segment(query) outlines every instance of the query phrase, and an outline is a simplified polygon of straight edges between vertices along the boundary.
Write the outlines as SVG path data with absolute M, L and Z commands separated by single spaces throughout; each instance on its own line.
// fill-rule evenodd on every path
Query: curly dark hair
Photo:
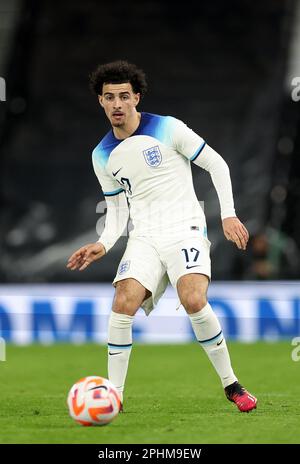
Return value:
M 146 76 L 143 70 L 137 68 L 137 66 L 124 60 L 119 60 L 110 63 L 99 65 L 94 72 L 91 73 L 89 77 L 90 81 L 90 87 L 93 93 L 100 96 L 102 93 L 103 84 L 111 83 L 110 84 L 130 83 L 134 93 L 140 93 L 142 98 L 146 92 L 147 88 Z

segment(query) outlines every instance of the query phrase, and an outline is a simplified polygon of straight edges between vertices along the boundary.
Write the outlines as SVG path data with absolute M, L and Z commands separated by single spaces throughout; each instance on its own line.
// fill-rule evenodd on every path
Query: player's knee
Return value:
M 136 302 L 129 296 L 125 293 L 121 293 L 117 295 L 116 295 L 114 299 L 113 306 L 113 311 L 120 314 L 125 314 L 133 316 L 136 312 L 139 306 L 137 306 Z
M 182 301 L 182 303 L 188 313 L 191 314 L 195 313 L 201 310 L 207 304 L 207 300 L 206 295 L 200 294 L 198 293 L 200 292 L 192 292 L 185 296 L 183 303 Z

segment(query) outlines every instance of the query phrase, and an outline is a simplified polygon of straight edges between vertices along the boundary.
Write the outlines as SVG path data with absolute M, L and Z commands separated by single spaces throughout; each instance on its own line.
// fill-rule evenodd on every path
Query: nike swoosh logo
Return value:
M 113 171 L 112 175 L 115 177 L 122 168 L 121 166 L 121 168 L 114 173 Z
M 102 389 L 107 390 L 107 387 L 102 385 L 98 386 L 96 386 L 89 389 L 88 391 L 90 391 L 98 389 Z
M 220 343 L 222 343 L 224 339 L 221 340 L 221 341 L 217 343 L 218 346 L 222 344 Z
M 201 267 L 198 265 L 188 266 L 187 264 L 186 269 L 189 269 L 197 267 Z
M 122 354 L 122 352 L 115 352 L 117 353 L 113 352 L 115 353 L 109 352 L 109 355 L 113 355 Z

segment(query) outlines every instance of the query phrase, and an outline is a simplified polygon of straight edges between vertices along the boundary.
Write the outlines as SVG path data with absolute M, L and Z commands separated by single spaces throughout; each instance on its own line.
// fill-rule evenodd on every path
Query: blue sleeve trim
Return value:
M 118 194 L 125 191 L 124 190 L 124 189 L 121 188 L 114 191 L 108 192 L 103 192 L 103 195 L 106 196 L 113 196 Z
M 190 158 L 190 161 L 193 161 L 199 156 L 206 144 L 206 142 L 202 142 L 204 143 L 199 147 L 201 148 L 197 149 L 196 153 Z

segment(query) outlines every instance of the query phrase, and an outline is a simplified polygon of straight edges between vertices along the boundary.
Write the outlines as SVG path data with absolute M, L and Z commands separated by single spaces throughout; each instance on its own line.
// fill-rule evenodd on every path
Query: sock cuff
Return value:
M 108 341 L 107 345 L 109 350 L 130 350 L 132 347 L 132 343 L 126 344 L 117 344 L 109 343 Z
M 210 304 L 208 302 L 202 309 L 195 313 L 191 314 L 189 314 L 189 317 L 192 322 L 204 322 L 212 313 L 214 314 L 213 310 Z
M 116 328 L 122 328 L 131 327 L 133 323 L 134 316 L 132 316 L 124 314 L 117 313 L 113 311 L 111 311 L 109 322 L 110 325 Z
M 215 344 L 221 348 L 226 344 L 223 334 L 222 330 L 219 330 L 221 331 L 214 336 L 208 339 L 198 340 L 198 341 L 201 345 L 205 345 L 205 346 Z M 222 342 L 222 347 L 221 345 Z

